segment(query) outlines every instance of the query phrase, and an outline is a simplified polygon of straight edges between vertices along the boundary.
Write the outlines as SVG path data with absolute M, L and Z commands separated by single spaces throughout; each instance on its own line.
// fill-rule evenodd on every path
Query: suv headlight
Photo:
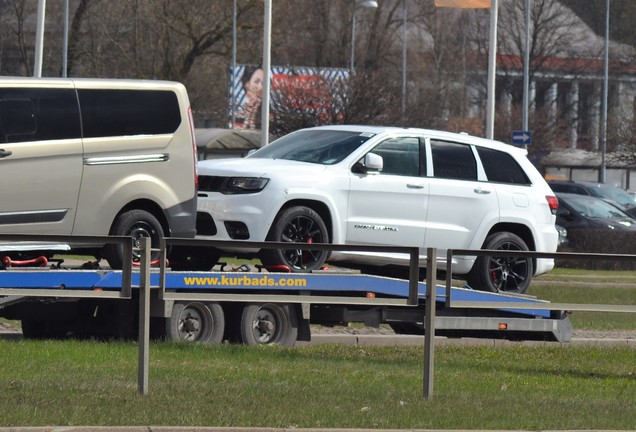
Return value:
M 269 181 L 268 178 L 240 177 L 229 178 L 225 186 L 220 192 L 224 194 L 240 194 L 257 193 L 264 189 Z

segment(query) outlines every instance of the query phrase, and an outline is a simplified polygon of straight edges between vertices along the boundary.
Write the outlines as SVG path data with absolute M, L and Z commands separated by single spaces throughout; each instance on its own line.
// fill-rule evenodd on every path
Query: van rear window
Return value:
M 81 137 L 77 99 L 73 89 L 19 88 L 1 88 L 0 93 L 0 143 L 10 143 L 67 139 L 76 139 Z
M 141 90 L 101 90 L 79 89 L 78 94 L 82 115 L 83 136 L 87 138 L 117 136 L 164 134 L 175 132 L 181 123 L 181 118 L 177 96 L 173 91 Z

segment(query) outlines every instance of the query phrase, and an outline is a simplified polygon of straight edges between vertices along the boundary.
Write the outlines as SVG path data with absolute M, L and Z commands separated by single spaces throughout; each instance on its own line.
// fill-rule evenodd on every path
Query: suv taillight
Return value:
M 555 196 L 546 196 L 546 199 L 548 203 L 550 210 L 552 214 L 556 214 L 559 206 L 559 202 L 557 197 Z

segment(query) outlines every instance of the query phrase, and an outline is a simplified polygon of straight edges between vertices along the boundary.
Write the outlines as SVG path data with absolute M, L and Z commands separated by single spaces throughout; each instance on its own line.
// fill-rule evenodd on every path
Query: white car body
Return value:
M 555 226 L 555 208 L 550 208 L 547 198 L 554 195 L 540 174 L 526 157 L 526 151 L 506 144 L 465 135 L 430 130 L 363 126 L 325 126 L 304 131 L 349 131 L 358 133 L 367 140 L 341 161 L 330 165 L 281 159 L 258 158 L 259 151 L 244 158 L 199 161 L 198 168 L 200 178 L 243 178 L 268 179 L 266 186 L 256 193 L 229 194 L 200 189 L 198 199 L 199 223 L 214 223 L 215 235 L 198 224 L 198 237 L 217 240 L 235 240 L 226 228 L 226 222 L 243 222 L 249 231 L 248 241 L 265 242 L 280 210 L 293 203 L 317 207 L 328 213 L 329 240 L 334 244 L 413 246 L 422 248 L 422 263 L 426 260 L 426 247 L 436 247 L 443 267 L 447 249 L 482 249 L 489 233 L 502 227 L 526 233 L 530 250 L 556 252 L 558 236 Z M 359 173 L 353 167 L 379 143 L 412 140 L 425 155 L 425 172 L 415 176 L 383 175 L 377 172 Z M 436 177 L 431 142 L 461 144 L 471 151 L 476 161 L 476 180 L 440 178 Z M 477 149 L 491 149 L 511 156 L 525 172 L 527 184 L 515 184 L 489 181 Z M 373 265 L 408 264 L 408 256 L 361 252 L 334 252 L 329 261 L 344 260 Z M 466 275 L 472 267 L 476 257 L 454 257 L 453 273 Z M 534 275 L 550 271 L 554 264 L 552 259 L 538 259 L 534 267 Z M 247 248 L 242 252 L 258 252 Z M 383 165 L 388 169 L 386 156 Z

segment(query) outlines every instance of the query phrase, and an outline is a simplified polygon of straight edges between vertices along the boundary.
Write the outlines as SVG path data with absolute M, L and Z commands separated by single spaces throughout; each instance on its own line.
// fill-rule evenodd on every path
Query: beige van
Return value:
M 101 235 L 125 235 L 138 239 L 145 236 L 152 237 L 154 246 L 162 236 L 191 237 L 195 236 L 196 202 L 196 152 L 189 101 L 185 87 L 177 82 L 129 80 L 10 78 L 0 76 L 0 233 L 20 234 Z M 105 257 L 113 268 L 122 268 L 121 249 L 108 245 L 96 255 Z

